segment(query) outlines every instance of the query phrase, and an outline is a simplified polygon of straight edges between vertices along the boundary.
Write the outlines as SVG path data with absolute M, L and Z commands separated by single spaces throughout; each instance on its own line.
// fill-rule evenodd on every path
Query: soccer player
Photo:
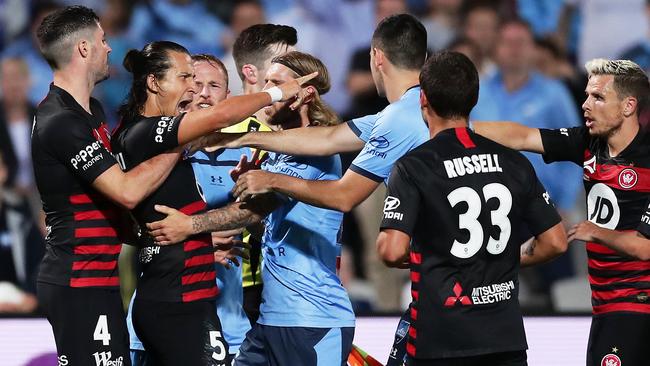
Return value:
M 526 343 L 522 317 L 518 301 L 518 270 L 520 262 L 525 265 L 547 261 L 567 250 L 567 239 L 560 218 L 529 162 L 523 155 L 473 133 L 467 127 L 468 117 L 478 98 L 478 73 L 469 59 L 460 53 L 442 52 L 431 56 L 424 66 L 420 76 L 422 113 L 429 127 L 431 140 L 408 153 L 397 161 L 392 171 L 384 206 L 384 216 L 377 242 L 378 254 L 388 265 L 399 266 L 410 259 L 413 300 L 407 350 L 410 365 L 526 365 Z M 535 241 L 521 250 L 519 232 L 524 224 L 535 237 Z
M 233 46 L 233 55 L 242 84 L 244 95 L 259 92 L 264 88 L 266 82 L 264 78 L 273 58 L 294 50 L 297 42 L 297 32 L 293 27 L 274 24 L 258 24 L 247 28 L 240 33 Z M 260 271 L 261 255 L 261 244 L 259 239 L 245 230 L 242 239 L 250 245 L 250 260 L 243 259 L 242 266 L 243 305 L 252 327 L 258 320 L 263 285 Z M 241 123 L 222 130 L 228 132 L 270 131 L 270 127 L 266 124 L 267 116 L 262 110 L 260 110 Z M 243 339 L 249 327 L 238 327 L 239 337 Z M 261 152 L 260 157 L 265 153 Z
M 585 126 L 551 130 L 526 127 L 516 123 L 475 123 L 476 132 L 511 148 L 543 154 L 545 161 L 570 161 L 584 168 L 584 184 L 587 197 L 587 221 L 579 224 L 570 231 L 572 239 L 585 240 L 588 257 L 589 279 L 592 291 L 593 316 L 587 352 L 587 365 L 615 364 L 622 365 L 646 364 L 648 357 L 647 347 L 638 339 L 650 339 L 650 303 L 647 298 L 650 290 L 647 274 L 650 269 L 648 245 L 648 204 L 650 157 L 650 134 L 640 129 L 638 117 L 650 94 L 649 78 L 640 67 L 631 61 L 596 59 L 585 64 L 589 79 L 585 90 L 587 96 L 583 106 Z
M 174 242 L 202 232 L 229 229 L 259 221 L 270 212 L 263 240 L 263 299 L 259 321 L 248 334 L 235 361 L 235 365 L 344 365 L 351 348 L 354 329 L 354 314 L 347 294 L 336 274 L 336 263 L 341 249 L 337 240 L 343 213 L 311 206 L 285 196 L 272 194 L 265 205 L 254 201 L 266 196 L 257 196 L 251 201 L 235 203 L 224 209 L 213 210 L 201 215 L 187 216 L 179 212 L 173 212 L 164 220 L 147 225 L 155 239 L 162 243 Z M 318 76 L 309 82 L 304 97 L 305 105 L 293 111 L 287 103 L 276 103 L 265 109 L 270 124 L 279 125 L 283 129 L 330 124 L 337 119 L 335 113 L 320 100 L 320 96 L 329 90 L 329 77 L 325 66 L 312 56 L 294 51 L 274 58 L 266 76 L 268 88 L 290 82 L 302 75 L 318 70 Z M 271 154 L 262 167 L 278 174 L 289 174 L 305 179 L 331 180 L 340 177 L 341 168 L 339 156 L 309 157 L 294 157 L 283 154 Z
M 120 294 L 117 261 L 123 240 L 120 207 L 131 208 L 158 188 L 178 159 L 179 153 L 164 154 L 143 162 L 124 174 L 111 154 L 110 139 L 100 102 L 90 97 L 95 85 L 109 76 L 107 57 L 111 50 L 96 14 L 86 7 L 74 6 L 59 10 L 44 18 L 37 31 L 40 50 L 54 71 L 54 79 L 48 94 L 38 107 L 32 132 L 32 154 L 35 177 L 45 212 L 47 229 L 46 252 L 40 268 L 37 290 L 38 299 L 53 329 L 59 363 L 80 365 L 119 362 L 129 366 L 128 337 Z
M 234 124 L 269 103 L 292 98 L 300 91 L 300 83 L 309 80 L 314 74 L 256 94 L 234 97 L 208 108 L 184 113 L 184 109 L 192 102 L 194 91 L 194 71 L 190 55 L 184 47 L 169 41 L 148 43 L 141 51 L 131 49 L 124 58 L 124 66 L 133 76 L 132 86 L 126 101 L 120 110 L 122 121 L 112 140 L 112 146 L 124 170 L 130 170 L 137 164 L 168 149 L 182 145 L 219 128 Z M 214 255 L 210 235 L 197 235 L 179 245 L 160 247 L 149 236 L 141 236 L 139 243 L 142 248 L 139 257 L 143 269 L 133 306 L 133 321 L 136 332 L 154 363 L 166 365 L 224 365 L 228 363 L 228 350 L 222 336 L 219 320 L 215 312 L 214 299 L 218 292 L 215 281 Z M 176 164 L 166 180 L 153 194 L 131 211 L 141 227 L 161 216 L 153 208 L 158 203 L 173 207 L 190 214 L 205 210 L 206 205 L 194 177 L 190 163 L 186 160 Z

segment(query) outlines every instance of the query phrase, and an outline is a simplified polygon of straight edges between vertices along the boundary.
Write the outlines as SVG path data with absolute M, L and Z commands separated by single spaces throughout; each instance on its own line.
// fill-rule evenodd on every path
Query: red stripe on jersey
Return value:
M 592 291 L 592 298 L 599 300 L 612 300 L 614 299 L 637 295 L 641 293 L 646 293 L 650 292 L 646 289 L 618 289 L 620 290 L 602 291 L 595 291 L 597 290 Z
M 418 283 L 420 280 L 420 273 L 413 271 L 411 271 L 410 276 L 411 281 L 414 283 Z
M 73 262 L 72 269 L 73 271 L 86 270 L 114 270 L 117 266 L 117 261 L 112 261 L 105 262 L 99 261 L 77 261 Z
M 187 275 L 182 276 L 182 285 L 187 285 L 199 282 L 210 281 L 214 281 L 216 277 L 216 273 L 215 271 L 212 271 L 208 272 L 204 272 Z
M 621 254 L 613 250 L 612 249 L 600 244 L 592 242 L 587 242 L 586 247 L 587 251 L 590 252 L 601 254 L 610 255 L 619 255 Z
M 650 168 L 645 168 L 634 166 L 599 164 L 591 165 L 591 169 L 584 169 L 585 178 L 596 182 L 601 182 L 610 187 L 622 190 L 632 190 L 636 192 L 650 192 Z
M 92 287 L 101 286 L 105 287 L 110 286 L 119 286 L 119 279 L 116 275 L 112 277 L 97 277 L 75 278 L 70 278 L 70 287 Z
M 121 252 L 122 244 L 116 244 L 112 245 L 83 245 L 75 246 L 74 250 L 74 254 L 82 255 L 89 254 L 118 254 Z
M 589 257 L 588 262 L 588 266 L 591 268 L 601 270 L 616 270 L 635 271 L 650 270 L 650 261 L 640 261 L 618 262 L 619 261 L 610 262 L 600 261 Z
M 421 255 L 422 254 L 411 251 L 410 256 L 411 263 L 416 264 L 421 264 L 422 261 L 421 256 Z
M 75 238 L 103 237 L 117 237 L 116 231 L 112 228 L 108 227 L 98 227 L 94 228 L 75 228 Z
M 187 215 L 191 215 L 206 208 L 206 203 L 203 201 L 196 201 L 183 207 L 178 210 L 182 212 Z
M 650 304 L 628 303 L 613 303 L 609 304 L 599 305 L 593 307 L 593 314 L 601 314 L 605 313 L 621 311 L 625 311 L 641 313 L 650 313 Z
M 468 133 L 466 128 L 455 128 L 455 131 L 457 138 L 461 143 L 467 149 L 476 147 L 475 143 L 473 142 Z
M 412 297 L 414 301 L 418 301 L 419 296 L 419 292 L 415 290 L 412 290 L 411 293 Z
M 626 278 L 618 277 L 613 277 L 609 278 L 599 277 L 588 275 L 590 284 L 595 285 L 606 285 L 618 283 L 622 283 L 645 282 L 650 282 L 650 276 L 639 276 Z
M 417 330 L 412 326 L 414 325 L 410 325 L 409 330 L 409 335 L 412 339 L 416 339 L 417 337 Z
M 410 311 L 411 320 L 415 321 L 416 319 L 417 321 L 417 309 L 415 309 L 412 305 Z
M 182 294 L 182 302 L 189 302 L 207 298 L 215 297 L 219 293 L 218 289 L 215 285 L 214 287 L 187 292 Z
M 414 357 L 415 357 L 416 350 L 415 346 L 411 343 L 407 341 L 406 350 L 409 356 Z
M 203 265 L 206 264 L 214 263 L 214 255 L 212 254 L 205 254 L 207 255 L 203 255 L 195 256 L 185 260 L 185 268 Z
M 202 248 L 209 246 L 208 242 L 196 240 L 190 240 L 192 241 L 188 241 L 184 242 L 184 251 L 187 252 Z
M 93 202 L 91 198 L 88 195 L 84 194 L 80 194 L 76 195 L 73 195 L 69 197 L 70 203 L 75 204 L 88 204 Z
M 90 211 L 82 211 L 74 213 L 74 221 L 93 220 L 100 220 L 113 219 L 118 215 L 113 211 L 109 211 L 94 210 Z

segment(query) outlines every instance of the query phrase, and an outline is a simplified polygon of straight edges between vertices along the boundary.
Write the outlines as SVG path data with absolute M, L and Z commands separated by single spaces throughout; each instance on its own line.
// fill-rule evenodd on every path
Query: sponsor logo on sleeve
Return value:
M 99 141 L 95 141 L 82 149 L 72 158 L 71 157 L 70 162 L 74 169 L 78 171 L 80 164 L 82 169 L 82 170 L 86 170 L 99 160 L 103 159 L 103 153 L 99 151 L 103 148 Z
M 542 196 L 545 201 L 547 205 L 550 205 L 550 194 L 548 192 L 544 192 L 542 195 Z
M 384 151 L 380 151 L 387 149 L 390 145 L 389 141 L 383 136 L 377 136 L 379 137 L 374 137 L 368 141 L 363 151 L 368 154 L 374 156 L 384 159 L 387 157 L 387 153 Z
M 385 200 L 384 205 L 383 211 L 385 219 L 392 219 L 400 221 L 403 219 L 403 213 L 395 211 L 400 205 L 400 201 L 398 198 L 391 196 L 387 196 Z
M 172 129 L 175 122 L 171 117 L 164 116 L 160 118 L 161 119 L 157 122 L 157 126 L 155 130 L 156 134 L 154 137 L 154 141 L 158 143 L 163 143 L 164 141 L 163 135 L 165 131 L 170 132 Z

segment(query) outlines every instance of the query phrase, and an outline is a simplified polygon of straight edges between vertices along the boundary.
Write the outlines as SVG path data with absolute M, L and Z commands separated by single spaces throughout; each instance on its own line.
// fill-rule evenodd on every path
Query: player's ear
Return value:
M 147 88 L 151 93 L 155 94 L 159 93 L 160 89 L 157 80 L 153 74 L 149 74 L 148 76 L 147 74 L 146 82 Z
M 88 41 L 84 39 L 82 39 L 77 42 L 77 51 L 81 56 L 83 58 L 89 57 L 88 56 L 90 48 L 90 45 Z
M 421 108 L 426 108 L 429 104 L 425 94 L 423 90 L 420 90 L 420 104 Z
M 256 66 L 252 64 L 246 64 L 242 66 L 242 73 L 244 76 L 244 80 L 248 83 L 252 85 L 253 85 L 257 84 L 259 75 L 258 74 L 258 70 Z
M 374 49 L 373 47 L 374 59 L 374 65 L 376 68 L 380 68 L 385 62 L 385 56 L 383 51 L 382 50 L 375 47 Z
M 638 100 L 634 97 L 631 96 L 626 98 L 623 101 L 623 114 L 625 117 L 629 117 L 636 113 L 638 106 Z

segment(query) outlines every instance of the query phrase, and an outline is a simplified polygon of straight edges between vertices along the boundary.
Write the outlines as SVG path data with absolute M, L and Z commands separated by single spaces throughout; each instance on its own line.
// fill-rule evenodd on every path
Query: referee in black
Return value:
M 567 238 L 559 216 L 528 160 L 519 153 L 473 133 L 467 126 L 468 117 L 478 98 L 478 74 L 471 61 L 460 53 L 442 51 L 429 58 L 420 75 L 421 92 L 420 101 L 423 116 L 429 127 L 431 139 L 398 160 L 392 171 L 384 207 L 384 215 L 377 243 L 378 253 L 388 266 L 400 266 L 410 261 L 412 288 L 411 324 L 407 343 L 408 365 L 493 365 L 514 366 L 527 365 L 527 346 L 518 297 L 518 271 L 520 266 L 546 262 L 567 250 Z M 530 233 L 536 240 L 520 247 L 526 236 L 522 232 Z

